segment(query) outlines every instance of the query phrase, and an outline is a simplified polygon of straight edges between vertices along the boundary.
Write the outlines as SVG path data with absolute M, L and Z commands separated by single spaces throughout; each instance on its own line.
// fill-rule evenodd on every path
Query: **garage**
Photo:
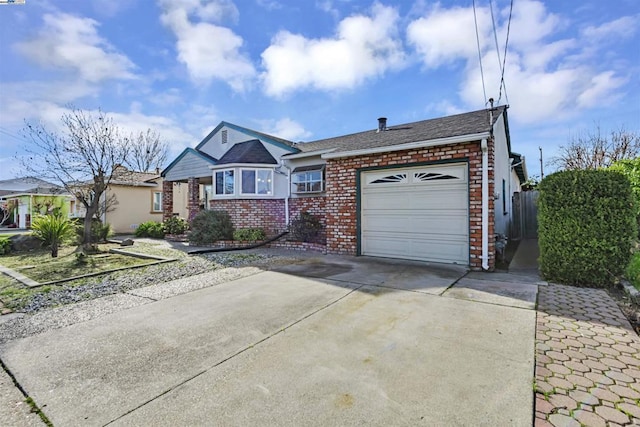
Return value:
M 404 168 L 391 168 L 361 172 L 360 234 L 361 255 L 469 265 L 469 229 L 468 168 L 467 163 L 450 164 Z

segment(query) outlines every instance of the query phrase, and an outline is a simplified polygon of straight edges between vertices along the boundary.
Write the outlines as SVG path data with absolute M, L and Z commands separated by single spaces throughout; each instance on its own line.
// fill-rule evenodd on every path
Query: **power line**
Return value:
M 482 62 L 482 58 L 479 37 L 477 20 L 476 11 L 475 0 L 473 0 L 473 5 L 474 19 L 476 36 L 478 53 L 480 69 L 482 84 L 485 106 L 487 102 L 487 97 L 486 92 L 484 76 Z
M 20 136 L 10 132 L 7 130 L 1 127 L 0 128 L 0 134 L 16 139 L 17 141 L 24 142 L 25 140 L 25 138 L 20 137 Z
M 510 8 L 508 22 L 506 38 L 504 50 L 503 61 L 501 73 L 501 79 L 499 93 L 498 103 L 499 103 L 502 95 L 502 89 L 504 88 L 505 99 L 507 104 L 509 103 L 506 86 L 504 79 L 504 77 L 506 66 L 506 61 L 510 31 L 510 26 L 512 18 L 513 0 L 510 0 Z
M 499 46 L 497 36 L 496 26 L 494 17 L 493 6 L 493 0 L 489 0 L 490 10 L 492 23 L 494 38 L 497 55 L 498 60 L 498 64 L 501 71 L 503 70 L 502 66 L 502 62 L 500 54 Z

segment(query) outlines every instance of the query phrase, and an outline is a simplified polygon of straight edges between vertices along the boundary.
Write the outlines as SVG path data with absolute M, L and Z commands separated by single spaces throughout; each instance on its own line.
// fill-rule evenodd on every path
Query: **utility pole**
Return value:
M 542 148 L 543 147 L 539 146 L 540 156 L 540 160 L 539 158 L 540 164 L 540 170 L 541 180 L 544 179 L 543 161 L 543 155 Z

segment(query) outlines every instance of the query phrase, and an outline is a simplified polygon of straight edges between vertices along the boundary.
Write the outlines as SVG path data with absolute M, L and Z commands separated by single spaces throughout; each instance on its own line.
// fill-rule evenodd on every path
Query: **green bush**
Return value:
M 640 290 L 640 252 L 635 252 L 632 256 L 631 260 L 626 270 L 626 277 L 629 281 L 636 289 Z
M 59 215 L 39 215 L 34 218 L 31 225 L 32 231 L 34 236 L 42 241 L 43 245 L 51 248 L 51 256 L 55 258 L 58 256 L 58 250 L 60 245 L 74 234 L 74 225 L 69 219 Z
M 566 284 L 603 286 L 612 284 L 623 274 L 630 260 L 631 250 L 636 234 L 634 199 L 628 179 L 618 172 L 603 170 L 578 170 L 558 172 L 547 177 L 539 184 L 538 214 L 541 275 L 548 280 Z
M 164 230 L 166 234 L 176 235 L 180 235 L 185 233 L 188 229 L 188 222 L 184 219 L 176 216 L 172 216 L 164 221 L 163 226 L 164 224 Z
M 233 238 L 234 228 L 229 214 L 225 211 L 219 211 L 205 210 L 198 213 L 193 219 L 190 225 L 189 242 L 197 245 L 210 244 L 220 240 L 230 240 Z
M 113 231 L 111 227 L 108 223 L 104 224 L 98 219 L 92 218 L 91 223 L 91 234 L 90 238 L 92 243 L 103 242 L 113 235 Z M 75 218 L 72 222 L 77 238 L 78 243 L 81 243 L 83 241 L 84 231 L 84 218 Z
M 165 233 L 163 224 L 159 222 L 153 221 L 149 221 L 139 224 L 135 231 L 135 236 L 138 237 L 163 238 Z
M 301 212 L 299 216 L 292 221 L 290 227 L 290 231 L 292 236 L 295 241 L 319 243 L 320 235 L 322 229 L 322 225 L 319 218 L 307 212 Z
M 266 239 L 266 233 L 264 229 L 260 228 L 242 228 L 234 231 L 233 236 L 233 240 L 240 241 L 260 241 Z
M 10 250 L 11 243 L 9 239 L 5 237 L 0 237 L 0 255 L 2 255 L 9 254 Z

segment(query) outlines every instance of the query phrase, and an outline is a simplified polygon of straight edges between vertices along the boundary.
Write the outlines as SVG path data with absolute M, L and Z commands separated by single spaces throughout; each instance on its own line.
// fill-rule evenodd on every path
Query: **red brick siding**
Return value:
M 320 242 L 326 242 L 326 216 L 325 212 L 326 208 L 326 196 L 314 196 L 312 197 L 302 197 L 290 199 L 289 203 L 290 221 L 292 221 L 298 217 L 301 212 L 307 212 L 317 217 L 320 221 L 322 225 L 322 230 L 319 237 Z
M 285 230 L 284 199 L 229 199 L 227 200 L 214 200 L 210 201 L 210 209 L 220 211 L 227 211 L 231 217 L 233 223 L 236 228 L 263 228 L 269 234 L 276 234 Z
M 162 196 L 163 216 L 163 220 L 166 220 L 172 217 L 173 213 L 173 182 L 167 181 L 163 181 L 162 186 L 163 191 Z
M 437 147 L 368 155 L 357 157 L 333 159 L 328 160 L 326 168 L 326 184 L 327 192 L 326 211 L 327 233 L 327 253 L 356 255 L 357 249 L 357 201 L 356 178 L 360 168 L 381 167 L 396 165 L 410 165 L 414 163 L 438 162 L 443 160 L 456 161 L 469 161 L 470 266 L 474 269 L 481 269 L 482 239 L 482 155 L 479 141 L 467 143 L 454 144 Z M 490 197 L 489 210 L 489 263 L 491 270 L 495 264 L 495 242 L 493 241 L 494 213 L 493 199 Z M 489 140 L 489 194 L 493 195 L 494 157 L 493 142 Z

